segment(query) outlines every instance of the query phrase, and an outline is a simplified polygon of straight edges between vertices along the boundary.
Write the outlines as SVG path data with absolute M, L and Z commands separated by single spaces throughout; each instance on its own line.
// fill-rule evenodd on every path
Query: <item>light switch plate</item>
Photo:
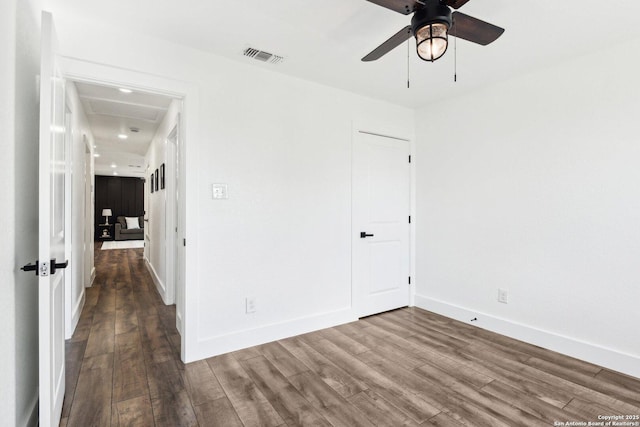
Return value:
M 228 199 L 228 189 L 227 184 L 215 183 L 212 186 L 212 198 L 215 199 Z

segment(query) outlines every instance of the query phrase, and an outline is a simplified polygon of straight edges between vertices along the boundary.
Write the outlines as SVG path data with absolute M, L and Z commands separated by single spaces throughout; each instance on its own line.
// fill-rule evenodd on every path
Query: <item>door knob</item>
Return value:
M 361 232 L 360 234 L 360 238 L 373 237 L 374 237 L 374 234 L 369 234 L 365 232 Z
M 65 262 L 61 263 L 56 263 L 56 259 L 52 259 L 51 262 L 51 273 L 52 275 L 55 274 L 56 270 L 59 269 L 63 269 L 67 268 L 69 262 L 66 260 Z
M 39 263 L 37 260 L 35 264 L 30 263 L 22 267 L 21 266 L 21 270 L 27 272 L 31 271 L 35 271 L 37 276 L 38 274 L 38 269 Z
M 30 263 L 22 267 L 21 266 L 21 270 L 26 272 L 31 271 L 35 271 L 35 274 L 44 276 L 48 275 L 46 262 L 42 264 L 42 271 L 40 271 L 41 264 L 37 260 L 35 264 Z M 54 275 L 57 269 L 64 269 L 68 267 L 68 259 L 63 263 L 56 263 L 56 259 L 52 259 L 50 265 L 50 274 Z

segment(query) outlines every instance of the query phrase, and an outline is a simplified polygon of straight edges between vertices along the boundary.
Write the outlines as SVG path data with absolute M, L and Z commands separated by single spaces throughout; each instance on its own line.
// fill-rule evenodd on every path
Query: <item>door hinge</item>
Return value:
M 411 282 L 411 276 L 409 276 L 408 279 L 408 283 L 410 286 Z
M 409 218 L 409 221 L 408 221 L 411 225 L 411 216 L 407 217 Z
M 408 158 L 408 162 L 411 163 L 411 155 L 409 155 Z
M 186 238 L 184 238 L 183 241 L 183 246 L 187 247 L 186 246 Z

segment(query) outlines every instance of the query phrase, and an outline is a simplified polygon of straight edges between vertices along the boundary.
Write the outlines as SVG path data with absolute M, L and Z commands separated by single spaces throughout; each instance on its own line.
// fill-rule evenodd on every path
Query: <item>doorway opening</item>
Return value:
M 82 131 L 85 144 L 83 164 L 73 162 L 73 173 L 88 176 L 89 188 L 83 187 L 82 197 L 72 198 L 79 203 L 71 207 L 75 211 L 86 213 L 84 254 L 82 258 L 84 271 L 93 269 L 94 250 L 102 250 L 107 244 L 117 247 L 139 247 L 144 244 L 143 258 L 164 303 L 168 305 L 175 304 L 176 286 L 182 283 L 174 278 L 181 277 L 180 266 L 176 266 L 176 244 L 178 232 L 177 214 L 167 214 L 180 211 L 177 194 L 180 176 L 177 172 L 176 161 L 180 157 L 181 146 L 178 132 L 182 100 L 176 96 L 152 92 L 131 86 L 75 78 L 67 80 L 67 95 L 78 119 L 74 130 Z M 91 286 L 93 280 L 84 280 L 84 286 Z M 168 233 L 169 227 L 175 231 Z

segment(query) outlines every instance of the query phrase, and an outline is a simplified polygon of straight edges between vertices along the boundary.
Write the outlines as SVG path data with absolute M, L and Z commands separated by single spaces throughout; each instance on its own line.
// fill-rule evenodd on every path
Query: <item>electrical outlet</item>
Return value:
M 498 289 L 498 302 L 506 304 L 508 303 L 508 291 L 504 289 Z
M 246 297 L 246 312 L 247 314 L 256 312 L 256 298 L 254 297 Z
M 228 199 L 228 188 L 227 184 L 218 183 L 214 183 L 213 185 L 212 183 L 212 198 L 215 199 Z

